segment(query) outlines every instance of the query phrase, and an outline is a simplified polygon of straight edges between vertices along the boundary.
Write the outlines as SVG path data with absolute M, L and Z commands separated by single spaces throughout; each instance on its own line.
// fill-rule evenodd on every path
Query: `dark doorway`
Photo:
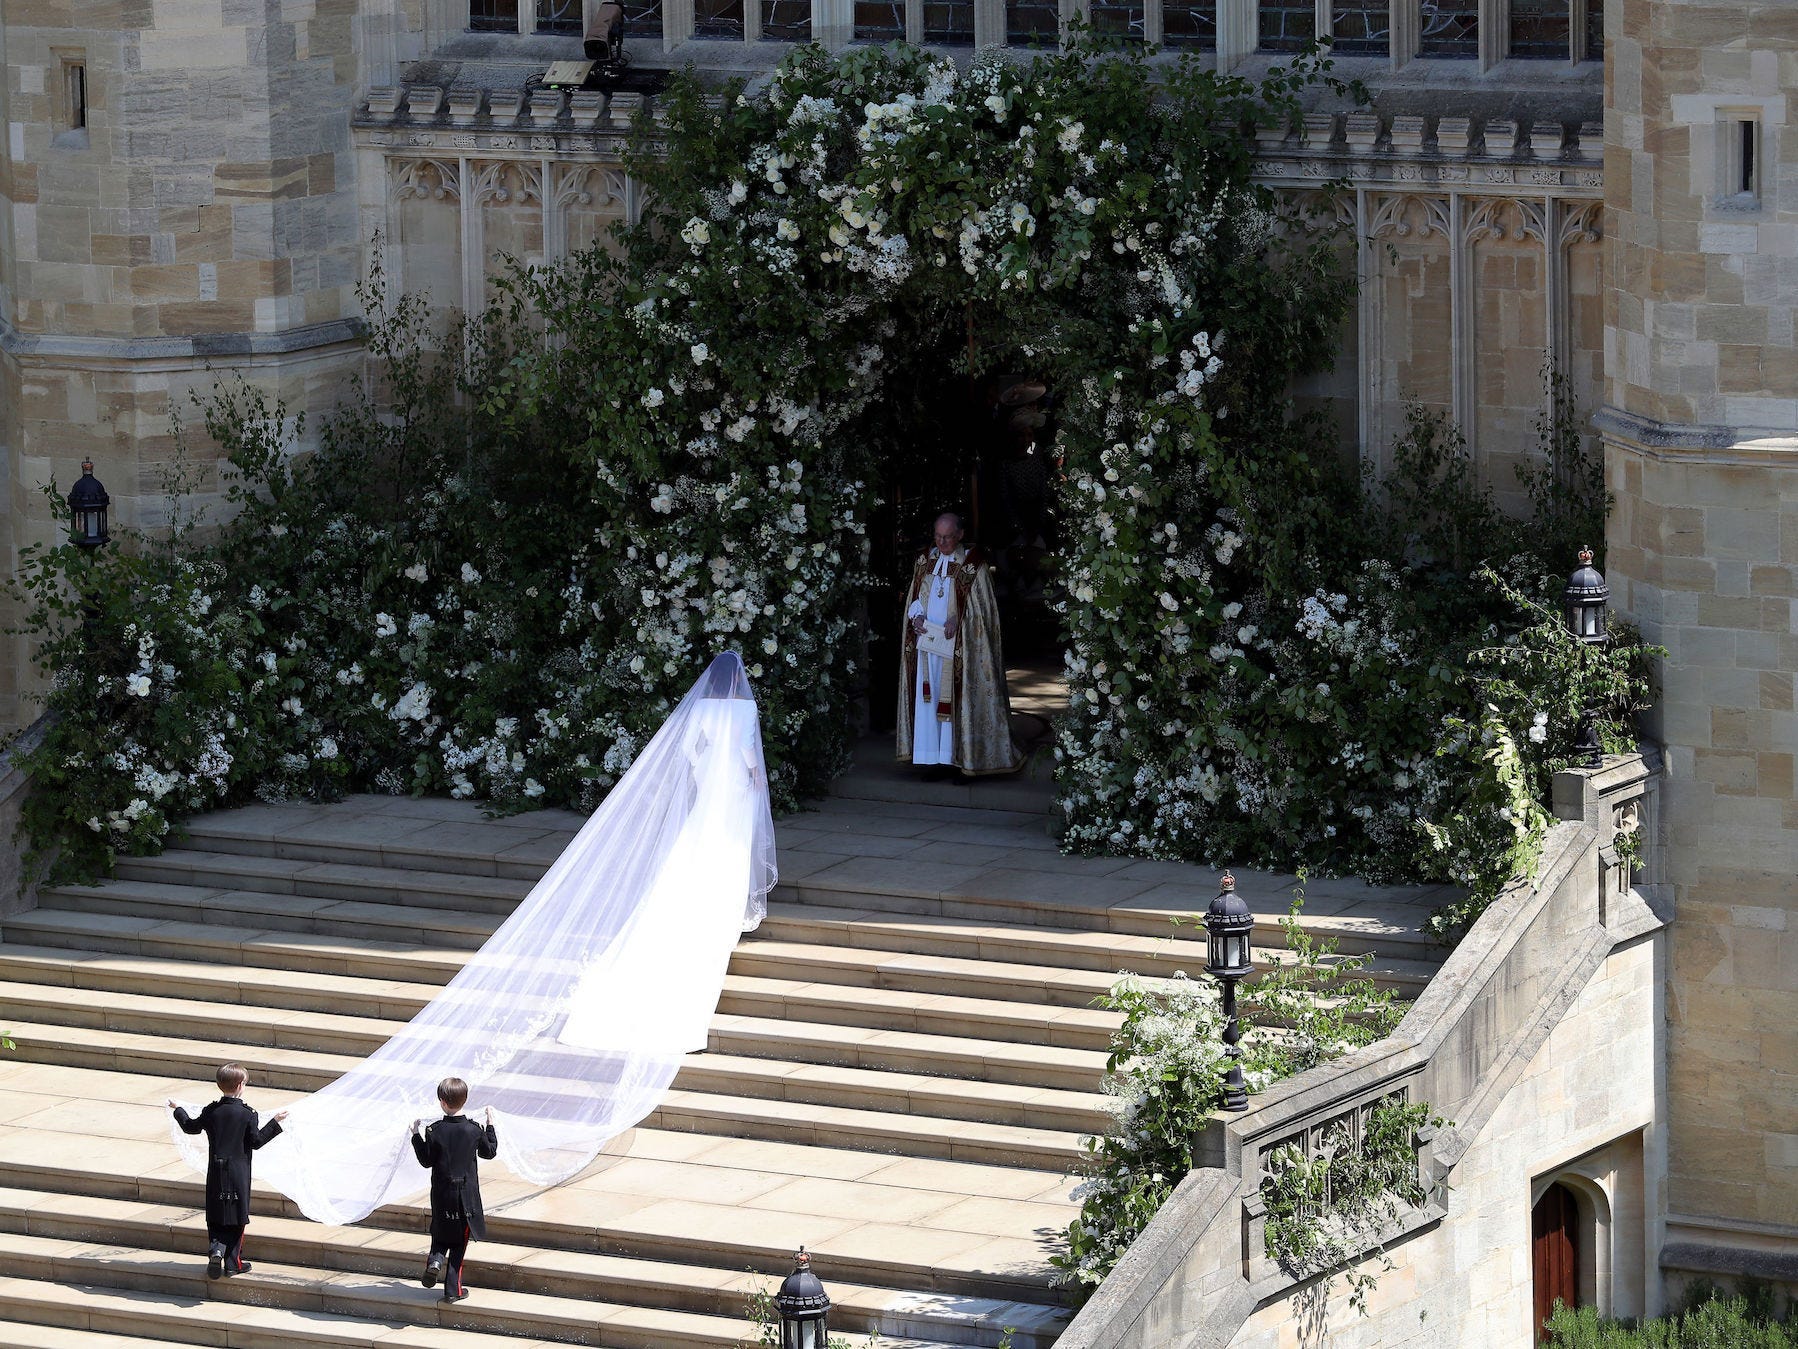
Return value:
M 889 371 L 883 398 L 863 432 L 879 459 L 878 499 L 869 523 L 869 708 L 871 729 L 886 732 L 894 722 L 893 691 L 898 683 L 897 629 L 914 561 L 930 544 L 932 525 L 939 511 L 954 510 L 964 518 L 967 543 L 979 547 L 992 567 L 1008 666 L 1039 664 L 1060 671 L 1059 621 L 1052 607 L 1058 592 L 1059 539 L 1055 495 L 1058 468 L 1053 460 L 1056 394 L 1021 354 L 995 358 L 992 365 L 969 375 L 969 338 L 960 324 L 946 325 L 937 344 L 905 352 Z M 983 351 L 974 356 L 985 367 Z
M 1577 1304 L 1578 1280 L 1578 1212 L 1575 1197 L 1567 1187 L 1553 1182 L 1534 1207 L 1532 1214 L 1532 1252 L 1536 1343 L 1546 1342 L 1547 1336 L 1544 1326 L 1559 1302 L 1571 1307 Z

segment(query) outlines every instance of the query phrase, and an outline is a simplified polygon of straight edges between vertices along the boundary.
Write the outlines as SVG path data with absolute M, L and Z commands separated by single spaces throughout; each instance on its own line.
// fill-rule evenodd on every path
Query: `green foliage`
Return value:
M 1416 1140 L 1419 1129 L 1444 1123 L 1425 1105 L 1394 1096 L 1378 1102 L 1360 1114 L 1358 1138 L 1346 1119 L 1331 1125 L 1309 1156 L 1294 1143 L 1272 1150 L 1259 1191 L 1266 1208 L 1264 1239 L 1266 1253 L 1294 1278 L 1324 1275 L 1319 1301 L 1327 1300 L 1329 1285 L 1339 1273 L 1350 1288 L 1350 1303 L 1365 1316 L 1367 1299 L 1380 1274 L 1365 1264 L 1351 1264 L 1370 1254 L 1380 1273 L 1392 1268 L 1383 1244 L 1408 1207 L 1421 1207 L 1429 1197 L 1419 1175 Z
M 1757 1305 L 1746 1297 L 1727 1299 L 1716 1295 L 1714 1288 L 1711 1294 L 1669 1318 L 1656 1318 L 1641 1323 L 1601 1318 L 1592 1307 L 1570 1308 L 1560 1304 L 1547 1324 L 1553 1349 L 1789 1349 L 1798 1344 L 1790 1329 L 1772 1320 L 1770 1305 Z
M 1177 975 L 1161 981 L 1123 974 L 1097 1005 L 1125 1015 L 1111 1042 L 1105 1085 L 1115 1116 L 1105 1134 L 1082 1140 L 1091 1157 L 1090 1172 L 1075 1192 L 1083 1207 L 1067 1233 L 1068 1250 L 1051 1256 L 1058 1280 L 1083 1298 L 1100 1284 L 1198 1159 L 1197 1149 L 1224 1096 L 1224 1079 L 1230 1065 L 1222 1038 L 1224 1023 L 1217 986 Z M 1383 1037 L 1395 1027 L 1400 1015 L 1391 995 L 1356 975 L 1373 957 L 1340 958 L 1334 941 L 1315 941 L 1301 928 L 1302 889 L 1283 921 L 1289 947 L 1279 965 L 1247 988 L 1241 1067 L 1251 1092 Z M 1256 1033 L 1256 1026 L 1277 1027 L 1270 1033 Z

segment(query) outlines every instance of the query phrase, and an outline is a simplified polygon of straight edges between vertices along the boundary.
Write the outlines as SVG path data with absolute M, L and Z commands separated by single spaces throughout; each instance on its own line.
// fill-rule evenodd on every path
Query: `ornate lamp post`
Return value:
M 795 1258 L 795 1267 L 773 1299 L 779 1319 L 781 1349 L 826 1349 L 828 1338 L 826 1320 L 831 1303 L 820 1281 L 812 1271 L 810 1255 L 801 1247 Z
M 93 550 L 108 542 L 107 514 L 110 498 L 103 486 L 93 475 L 93 462 L 85 458 L 82 464 L 82 475 L 70 492 L 68 498 L 72 519 L 72 540 L 84 549 Z
M 1607 611 L 1609 591 L 1605 578 L 1592 564 L 1594 555 L 1590 547 L 1581 547 L 1578 556 L 1579 565 L 1570 577 L 1563 593 L 1569 632 L 1582 646 L 1582 667 L 1586 661 L 1585 650 L 1603 646 L 1608 640 Z M 1589 767 L 1601 767 L 1603 752 L 1597 726 L 1598 708 L 1586 704 L 1582 709 L 1580 732 L 1575 748 Z
M 1251 937 L 1255 919 L 1244 901 L 1236 894 L 1234 877 L 1227 872 L 1221 877 L 1220 892 L 1210 905 L 1205 917 L 1208 940 L 1207 972 L 1222 983 L 1223 991 L 1223 1010 L 1226 1022 L 1223 1038 L 1231 1063 L 1225 1079 L 1224 1110 L 1246 1111 L 1248 1101 L 1240 1064 L 1240 1028 L 1236 1010 L 1235 985 L 1253 971 Z

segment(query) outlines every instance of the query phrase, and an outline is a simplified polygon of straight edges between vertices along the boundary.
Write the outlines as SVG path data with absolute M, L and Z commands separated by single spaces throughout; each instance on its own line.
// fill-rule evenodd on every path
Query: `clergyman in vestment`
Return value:
M 959 517 L 951 513 L 937 518 L 933 547 L 917 559 L 906 598 L 898 702 L 897 759 L 920 766 L 947 766 L 969 776 L 1011 773 L 1021 767 L 1023 757 L 1010 734 L 1009 707 L 999 621 L 990 570 L 976 550 L 962 547 L 963 529 Z

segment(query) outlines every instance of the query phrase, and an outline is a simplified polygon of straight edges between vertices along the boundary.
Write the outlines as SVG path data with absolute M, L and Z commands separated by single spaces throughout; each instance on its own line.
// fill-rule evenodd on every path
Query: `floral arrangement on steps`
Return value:
M 881 400 L 951 348 L 979 365 L 1023 361 L 1059 391 L 1069 710 L 1056 744 L 1072 848 L 1463 882 L 1478 903 L 1533 859 L 1551 769 L 1570 755 L 1582 706 L 1599 705 L 1608 743 L 1624 744 L 1645 689 L 1627 645 L 1587 660 L 1538 613 L 1580 539 L 1602 536 L 1603 488 L 1559 440 L 1534 524 L 1506 521 L 1444 429 L 1419 423 L 1389 480 L 1367 485 L 1342 468 L 1332 429 L 1293 410 L 1291 380 L 1329 365 L 1352 297 L 1351 247 L 1321 200 L 1286 200 L 1253 182 L 1249 129 L 1294 123 L 1312 97 L 1354 97 L 1314 54 L 1252 81 L 1094 47 L 969 67 L 898 44 L 840 54 L 798 48 L 756 92 L 676 80 L 629 162 L 648 206 L 615 255 L 593 248 L 548 275 L 516 270 L 486 312 L 453 326 L 369 280 L 371 382 L 310 428 L 248 386 L 223 384 L 201 408 L 206 437 L 223 451 L 228 516 L 81 556 L 73 546 L 28 549 L 15 583 L 60 722 L 26 763 L 37 785 L 24 822 L 36 856 L 67 876 L 101 872 L 117 852 L 158 848 L 183 814 L 239 799 L 361 790 L 447 792 L 507 809 L 596 803 L 654 728 L 695 665 L 724 645 L 742 651 L 759 688 L 772 791 L 790 808 L 842 768 L 859 684 L 866 532 L 882 455 L 895 443 Z
M 1105 1083 L 1115 1118 L 1106 1133 L 1083 1140 L 1091 1157 L 1090 1173 L 1074 1191 L 1082 1210 L 1067 1231 L 1067 1250 L 1050 1257 L 1060 1282 L 1082 1300 L 1098 1287 L 1182 1180 L 1195 1169 L 1200 1140 L 1225 1099 L 1225 1076 L 1231 1066 L 1222 1037 L 1224 1021 L 1216 983 L 1176 976 L 1151 982 L 1123 975 L 1098 1004 L 1125 1016 L 1112 1038 Z M 1283 924 L 1285 947 L 1281 961 L 1245 987 L 1240 1068 L 1251 1093 L 1385 1037 L 1404 1014 L 1392 990 L 1379 988 L 1361 973 L 1375 959 L 1371 953 L 1343 957 L 1334 938 L 1315 938 L 1303 928 L 1304 876 Z M 1368 1183 L 1342 1188 L 1343 1204 L 1316 1203 L 1326 1184 L 1323 1171 L 1290 1163 L 1269 1181 L 1269 1253 L 1303 1275 L 1334 1270 L 1365 1250 L 1368 1221 L 1413 1200 L 1417 1182 L 1415 1148 L 1405 1153 L 1405 1165 L 1394 1165 L 1389 1149 L 1373 1149 L 1359 1175 Z M 1363 1297 L 1371 1276 L 1364 1269 L 1350 1274 L 1356 1294 Z M 1420 1106 L 1399 1106 L 1403 1119 L 1428 1117 Z M 1364 1194 L 1365 1203 L 1351 1209 L 1346 1196 Z

